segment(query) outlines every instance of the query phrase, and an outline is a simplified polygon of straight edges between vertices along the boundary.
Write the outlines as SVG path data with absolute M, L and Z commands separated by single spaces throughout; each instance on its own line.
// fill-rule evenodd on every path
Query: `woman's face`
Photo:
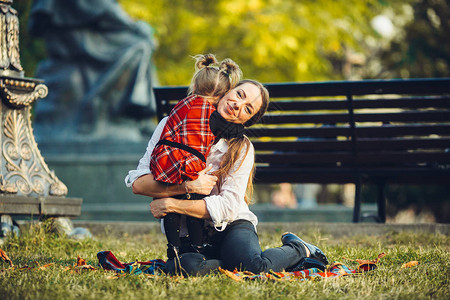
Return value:
M 262 97 L 259 88 L 253 84 L 247 82 L 229 91 L 219 102 L 217 106 L 217 111 L 226 121 L 234 123 L 243 124 L 253 117 L 260 109 L 262 104 Z

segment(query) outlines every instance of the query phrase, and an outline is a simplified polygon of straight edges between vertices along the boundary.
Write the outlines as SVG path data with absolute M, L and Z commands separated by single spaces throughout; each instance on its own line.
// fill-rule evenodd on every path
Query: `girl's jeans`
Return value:
M 181 270 L 186 274 L 191 275 L 204 275 L 216 270 L 219 266 L 225 269 L 232 271 L 235 269 L 249 271 L 255 273 L 274 271 L 282 271 L 298 262 L 307 255 L 304 248 L 289 244 L 276 248 L 272 248 L 262 251 L 258 236 L 252 223 L 245 220 L 237 220 L 227 226 L 223 232 L 216 232 L 210 241 L 217 249 L 214 255 L 209 255 L 209 258 L 202 254 L 196 253 L 187 253 L 180 255 Z M 174 259 L 167 262 L 167 271 L 170 273 L 177 273 L 180 269 L 178 263 L 175 267 Z

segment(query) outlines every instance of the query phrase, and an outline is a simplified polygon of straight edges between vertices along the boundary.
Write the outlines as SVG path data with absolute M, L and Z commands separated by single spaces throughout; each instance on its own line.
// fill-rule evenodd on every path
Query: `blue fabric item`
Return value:
M 157 275 L 165 272 L 166 261 L 159 259 L 155 259 L 147 261 L 141 262 L 139 261 L 127 263 L 123 263 L 118 260 L 111 251 L 101 251 L 97 253 L 97 257 L 99 261 L 99 264 L 103 269 L 116 271 L 118 273 L 124 273 L 138 275 L 142 273 L 152 275 Z

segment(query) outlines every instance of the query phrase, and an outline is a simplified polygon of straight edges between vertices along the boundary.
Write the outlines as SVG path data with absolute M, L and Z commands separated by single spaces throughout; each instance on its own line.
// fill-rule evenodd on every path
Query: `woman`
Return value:
M 178 213 L 211 221 L 214 229 L 209 231 L 209 242 L 212 246 L 210 253 L 205 254 L 195 253 L 180 254 L 179 261 L 169 260 L 167 264 L 168 272 L 175 273 L 180 267 L 188 274 L 206 274 L 220 266 L 229 270 L 244 269 L 255 273 L 266 272 L 270 270 L 279 271 L 304 267 L 305 258 L 312 258 L 324 264 L 329 263 L 320 249 L 303 241 L 292 233 L 282 235 L 283 246 L 262 252 L 256 232 L 257 218 L 247 207 L 251 198 L 252 180 L 254 169 L 254 149 L 247 137 L 229 140 L 221 139 L 214 144 L 207 158 L 207 165 L 213 165 L 200 173 L 198 180 L 185 182 L 181 185 L 168 187 L 157 184 L 148 170 L 139 166 L 145 165 L 152 142 L 141 160 L 137 170 L 131 171 L 126 179 L 128 185 L 133 185 L 133 193 L 160 198 L 150 203 L 151 212 L 155 218 L 162 218 L 168 213 Z M 217 109 L 228 121 L 242 124 L 247 127 L 256 123 L 266 111 L 269 101 L 268 91 L 258 82 L 250 80 L 243 80 L 219 101 Z M 170 197 L 188 191 L 203 193 L 213 185 L 210 195 L 199 201 L 179 200 Z M 158 130 L 164 121 L 163 119 L 151 140 L 159 140 Z M 215 176 L 207 174 L 212 172 Z

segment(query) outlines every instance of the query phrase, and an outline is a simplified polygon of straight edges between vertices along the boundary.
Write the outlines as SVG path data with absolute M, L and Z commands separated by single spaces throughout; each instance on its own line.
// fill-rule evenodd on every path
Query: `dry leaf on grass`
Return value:
M 1 248 L 0 251 L 0 258 L 4 261 L 9 263 L 11 268 L 12 267 L 14 266 L 11 260 L 7 255 Z
M 382 258 L 387 255 L 383 252 L 379 254 L 375 260 L 367 260 L 355 259 L 351 259 L 344 257 L 344 259 L 352 261 L 355 261 L 359 263 L 359 265 L 357 268 L 358 272 L 368 271 L 373 270 L 377 268 L 377 264 L 381 258 Z
M 406 263 L 401 266 L 401 269 L 414 267 L 415 266 L 419 265 L 419 262 L 417 261 L 411 261 L 407 263 Z
M 96 269 L 96 268 L 92 266 L 87 264 L 85 259 L 84 259 L 79 256 L 77 258 L 77 262 L 72 266 L 67 267 L 63 270 L 65 271 L 69 271 L 70 270 L 73 274 L 73 271 L 77 272 L 81 270 L 91 270 L 95 271 Z
M 54 265 L 54 263 L 48 263 L 50 264 L 46 264 L 42 266 L 38 266 L 40 267 L 37 269 L 41 270 L 46 269 L 46 268 Z
M 219 271 L 229 277 L 236 281 L 241 281 L 242 279 L 243 278 L 236 275 L 232 272 L 228 270 L 224 269 L 223 270 L 220 266 L 219 268 Z
M 73 266 L 81 266 L 86 265 L 86 263 L 85 259 L 83 259 L 79 256 L 77 256 L 77 261 L 75 265 Z
M 373 260 L 366 260 L 356 259 L 352 259 L 344 257 L 344 259 L 352 261 L 355 261 L 359 263 L 360 264 L 374 264 L 378 263 L 379 260 L 386 255 L 384 252 L 383 252 L 378 255 L 377 259 Z

